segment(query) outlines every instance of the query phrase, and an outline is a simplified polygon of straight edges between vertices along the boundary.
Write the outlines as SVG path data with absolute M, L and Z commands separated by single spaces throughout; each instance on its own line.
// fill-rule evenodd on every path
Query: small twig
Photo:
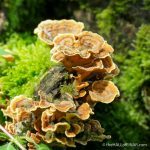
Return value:
M 0 130 L 2 130 L 11 140 L 12 138 L 12 140 L 21 150 L 25 150 L 27 149 L 23 147 L 23 145 L 18 142 L 6 129 L 1 125 L 0 126 Z

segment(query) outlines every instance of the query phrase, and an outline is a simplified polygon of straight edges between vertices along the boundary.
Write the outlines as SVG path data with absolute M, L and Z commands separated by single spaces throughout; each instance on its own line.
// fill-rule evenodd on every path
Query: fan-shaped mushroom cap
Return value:
M 120 96 L 119 95 L 119 91 L 117 87 L 115 86 L 113 82 L 105 80 L 98 80 L 100 81 L 95 81 L 92 85 L 92 91 L 89 91 L 89 95 L 90 95 L 92 101 L 99 102 L 108 103 L 112 102 L 115 98 L 116 97 Z
M 33 139 L 34 142 L 38 144 L 41 140 L 42 138 L 41 134 L 37 133 L 39 132 L 35 133 L 30 133 L 32 132 L 28 130 L 26 134 L 26 137 L 28 137 L 32 139 Z M 28 140 L 27 139 L 27 141 L 28 141 Z
M 70 138 L 70 137 L 74 137 L 81 132 L 81 128 L 80 125 L 76 124 L 72 124 L 70 128 L 70 129 L 65 131 L 65 135 Z
M 90 53 L 94 53 L 95 54 L 100 53 L 98 52 L 102 49 L 103 45 L 105 42 L 103 38 L 104 37 L 102 37 L 96 33 L 95 33 L 88 31 L 85 31 L 81 32 L 78 36 L 78 40 L 81 46 L 80 47 L 80 53 L 81 53 L 83 49 L 84 52 L 84 50 Z
M 39 102 L 39 107 L 42 108 L 47 108 L 51 106 L 51 103 L 48 101 L 44 99 L 41 99 Z
M 95 58 L 101 58 L 99 59 L 104 58 L 108 56 L 112 53 L 113 53 L 114 50 L 111 45 L 110 45 L 105 41 L 103 45 L 102 46 L 102 47 L 99 52 L 100 53 L 93 54 Z
M 110 55 L 109 55 L 106 57 L 101 59 L 105 70 L 106 70 L 107 73 L 112 73 L 110 72 L 116 68 L 116 65 L 114 64 L 112 59 Z
M 68 122 L 76 123 L 80 121 L 81 121 L 79 114 L 75 113 L 66 113 L 65 120 Z
M 80 22 L 77 22 L 73 20 L 65 20 L 65 19 L 60 21 L 56 20 L 50 20 L 42 21 L 34 31 L 35 35 L 36 33 L 40 39 L 46 43 L 50 45 L 53 45 L 53 40 L 58 34 L 71 33 L 76 34 L 80 33 L 83 29 L 84 28 L 84 24 Z
M 93 112 L 88 103 L 83 103 L 78 109 L 77 111 L 81 119 L 84 120 L 88 119 L 90 116 L 90 114 L 93 114 Z
M 53 129 L 54 127 L 55 126 L 49 124 L 52 123 L 53 119 L 54 119 L 56 118 L 52 118 L 53 114 L 53 112 L 52 112 L 48 109 L 46 109 L 42 114 L 41 118 L 42 124 L 42 130 L 46 132 L 50 130 L 48 129 Z
M 42 108 L 47 108 L 51 107 L 51 109 L 53 108 L 62 112 L 66 112 L 70 110 L 68 109 L 75 109 L 76 107 L 73 101 L 73 99 L 72 95 L 71 95 L 67 93 L 64 94 L 60 96 L 60 98 L 56 100 L 52 100 L 54 101 L 52 102 L 47 101 L 45 97 L 41 96 L 41 92 L 40 94 L 40 98 L 42 98 L 39 102 L 39 106 L 37 107 Z
M 51 51 L 52 55 L 53 53 L 52 60 L 58 62 L 62 62 L 66 67 L 79 66 L 77 65 L 81 66 L 85 64 L 86 63 L 87 65 L 87 61 L 91 61 L 90 62 L 95 58 L 104 58 L 113 52 L 113 48 L 108 44 L 104 40 L 100 35 L 88 31 L 84 31 L 77 35 L 76 34 L 76 39 L 75 36 L 72 34 L 61 34 L 54 38 L 54 47 Z M 90 58 L 91 55 L 95 57 Z M 76 64 L 79 63 L 80 61 L 80 64 Z M 78 61 L 75 60 L 79 59 L 78 60 Z M 87 60 L 84 60 L 85 59 Z
M 104 80 L 109 80 L 118 75 L 120 71 L 117 65 L 115 65 L 115 69 L 112 70 L 111 73 L 105 75 Z
M 38 102 L 33 101 L 31 98 L 28 98 L 22 95 L 19 96 L 16 96 L 15 98 L 11 100 L 10 105 L 6 108 L 8 109 L 2 110 L 5 115 L 10 117 L 14 119 L 15 120 L 19 118 L 17 117 L 21 118 L 19 117 L 21 114 L 25 114 L 24 115 L 20 117 L 24 117 L 28 115 L 26 114 L 37 109 L 38 105 Z
M 51 131 L 47 131 L 45 134 L 45 135 L 38 133 L 41 138 L 46 142 L 48 143 L 52 143 L 55 139 L 54 134 L 55 133 Z
M 89 58 L 91 54 L 91 53 L 98 54 L 102 48 L 105 42 L 103 38 L 99 35 L 98 34 L 87 31 L 84 31 L 77 35 L 76 34 L 77 40 L 75 38 L 74 34 L 61 34 L 56 37 L 55 36 L 54 43 L 54 47 L 51 51 L 51 53 L 62 52 L 66 55 L 71 56 L 78 54 L 79 55 L 83 58 Z M 108 50 L 107 52 L 109 52 Z
M 88 66 L 80 66 L 72 67 L 81 77 L 80 76 L 82 82 L 83 79 L 84 80 L 92 75 L 100 73 L 99 74 L 105 73 L 106 71 L 103 67 L 103 65 L 101 61 L 97 62 L 97 61 L 94 62 L 96 63 L 91 63 L 90 66 L 86 65 Z M 93 66 L 91 65 L 93 64 Z
M 42 124 L 42 129 L 44 132 L 51 131 L 56 131 L 57 128 L 59 124 L 57 124 L 59 123 L 55 124 L 52 122 L 57 121 L 64 117 L 65 114 L 57 111 L 53 112 L 49 109 L 46 109 L 42 114 L 41 118 Z M 68 126 L 68 124 L 64 124 L 67 126 Z
M 79 66 L 81 66 L 88 65 L 94 61 L 94 58 L 92 57 L 87 58 L 83 58 L 78 54 L 76 54 L 71 56 L 67 54 L 67 55 L 62 52 L 63 51 L 59 51 L 55 53 L 54 53 L 51 58 L 52 61 L 58 62 L 62 62 L 64 66 L 65 66 L 67 70 L 72 70 L 72 67 Z
M 16 116 L 17 119 L 15 120 L 18 122 L 26 120 L 30 120 L 31 116 L 31 112 L 24 111 L 20 111 Z
M 75 89 L 78 93 L 79 94 L 73 97 L 76 99 L 80 97 L 82 97 L 86 95 L 86 91 L 85 90 L 81 90 L 83 89 L 89 85 L 89 83 L 87 82 L 82 82 L 82 79 L 80 74 L 77 75 L 79 76 L 74 76 L 72 77 L 76 79 L 74 81 Z
M 89 77 L 94 75 L 95 73 L 97 77 L 98 76 L 104 74 L 111 73 L 116 67 L 116 65 L 114 64 L 110 55 L 106 56 L 108 57 L 103 58 L 100 60 L 95 60 L 92 64 L 92 61 L 89 65 L 81 66 L 71 67 L 75 70 L 76 70 L 77 73 L 81 75 L 81 80 L 85 80 L 86 78 L 90 78 Z
M 56 123 L 55 126 L 55 133 L 63 133 L 61 134 L 65 133 L 65 131 L 70 129 L 70 124 L 66 122 L 58 122 L 60 123 Z
M 93 58 L 89 58 L 91 55 L 91 53 L 96 53 L 98 54 L 104 42 L 103 38 L 97 34 L 91 32 L 85 31 L 83 32 L 77 36 L 75 37 L 78 37 L 78 40 L 76 40 L 74 35 L 72 34 L 66 34 L 58 35 L 54 40 L 54 47 L 51 51 L 51 52 L 53 55 L 51 59 L 54 61 L 58 62 L 62 62 L 66 67 L 70 67 L 80 65 L 80 66 L 83 65 L 87 64 L 87 62 L 92 63 L 90 62 L 94 59 Z
M 54 38 L 54 48 L 50 51 L 52 54 L 57 52 L 58 51 L 62 51 L 67 54 L 69 55 L 70 52 L 70 55 L 74 55 L 72 54 L 75 53 L 75 50 L 71 52 L 71 49 L 68 48 L 72 48 L 75 41 L 75 35 L 70 33 L 66 34 L 60 34 Z M 60 46 L 65 46 L 63 47 Z
M 12 100 L 11 100 L 10 104 L 10 108 L 13 114 L 14 113 L 15 113 L 20 110 L 23 109 L 28 110 L 26 111 L 36 110 L 37 106 L 37 105 L 36 101 L 35 104 L 31 98 L 28 98 L 22 95 L 18 96 L 17 96 Z
M 81 98 L 79 97 L 84 97 L 85 96 L 87 92 L 85 90 L 81 90 L 80 92 L 79 90 L 79 94 L 73 97 L 76 99 Z
M 41 136 L 44 142 L 45 141 L 47 143 L 57 142 L 57 144 L 60 143 L 58 144 L 66 145 L 70 147 L 75 147 L 75 142 L 74 144 L 73 138 L 68 138 L 64 136 L 65 137 L 59 136 L 59 132 L 58 134 L 50 131 L 48 131 L 48 133 L 47 131 L 45 135 L 43 135 L 39 134 L 40 138 Z
M 21 95 L 20 96 L 16 96 L 13 100 L 11 100 L 10 104 L 11 110 L 14 114 L 17 110 L 17 109 L 24 108 L 24 107 L 31 108 L 32 106 L 32 99 L 27 99 L 25 96 Z
M 60 103 L 56 103 L 55 102 L 54 107 L 61 112 L 66 112 L 70 110 L 71 108 L 75 108 L 76 107 L 73 101 L 61 101 Z

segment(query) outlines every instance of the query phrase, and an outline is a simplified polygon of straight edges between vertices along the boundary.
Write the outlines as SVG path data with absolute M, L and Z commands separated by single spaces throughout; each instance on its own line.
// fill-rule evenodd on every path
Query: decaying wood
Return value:
M 59 67 L 55 67 L 50 69 L 42 78 L 39 84 L 36 88 L 34 94 L 35 99 L 40 99 L 40 96 L 43 96 L 47 99 L 45 100 L 52 101 L 54 99 L 60 98 L 60 88 L 66 81 L 66 79 L 65 79 L 68 73 L 66 71 L 64 67 L 60 66 Z

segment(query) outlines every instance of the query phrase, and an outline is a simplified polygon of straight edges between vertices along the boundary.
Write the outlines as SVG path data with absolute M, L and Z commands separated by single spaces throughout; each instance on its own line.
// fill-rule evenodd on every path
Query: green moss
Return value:
M 150 75 L 149 77 L 150 71 L 150 57 L 149 53 L 150 41 L 149 42 L 150 36 L 150 25 L 143 25 L 139 28 L 139 32 L 137 33 L 137 37 L 135 41 L 135 50 L 130 50 L 129 53 L 129 58 L 125 60 L 124 65 L 124 66 L 122 69 L 122 73 L 120 77 L 118 82 L 121 88 L 124 93 L 124 96 L 129 97 L 132 99 L 134 99 L 138 98 L 139 94 L 141 94 L 141 89 L 144 84 L 149 84 L 150 82 Z
M 110 34 L 111 30 L 113 30 L 115 26 L 114 25 L 114 20 L 115 22 L 114 18 L 115 14 L 112 8 L 110 7 L 109 7 L 105 9 L 101 12 L 97 12 L 96 18 L 97 20 L 97 24 L 99 28 L 101 33 L 106 34 L 108 36 Z
M 78 94 L 76 90 L 75 91 L 75 87 L 74 83 L 67 83 L 67 82 L 69 79 L 69 74 L 67 73 L 64 74 L 65 84 L 61 85 L 60 90 L 61 94 L 64 95 L 62 94 L 68 93 L 74 96 Z
M 66 84 L 62 85 L 60 90 L 61 94 L 63 94 L 68 93 L 72 95 L 76 95 L 77 92 L 75 90 L 75 86 L 72 84 Z
M 11 36 L 7 43 L 5 45 L 1 44 L 1 47 L 3 47 L 3 49 L 8 49 L 12 51 L 16 56 L 16 60 L 9 65 L 2 72 L 2 76 L 0 79 L 1 85 L 2 83 L 2 91 L 8 96 L 13 97 L 17 95 L 24 94 L 28 96 L 31 96 L 33 92 L 35 86 L 38 82 L 39 78 L 44 74 L 44 72 L 54 65 L 54 63 L 50 61 L 50 55 L 49 51 L 50 51 L 49 47 L 44 44 L 38 40 L 36 40 L 29 35 L 27 35 L 29 36 L 13 34 L 15 35 Z

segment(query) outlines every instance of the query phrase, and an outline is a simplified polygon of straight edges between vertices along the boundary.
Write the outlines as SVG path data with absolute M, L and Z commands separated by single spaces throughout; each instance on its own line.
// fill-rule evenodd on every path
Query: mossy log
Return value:
M 66 70 L 63 66 L 57 66 L 52 68 L 47 72 L 46 72 L 44 76 L 41 78 L 40 82 L 35 89 L 34 94 L 34 98 L 37 100 L 41 99 L 40 98 L 40 96 L 47 100 L 47 101 L 52 102 L 55 98 L 55 100 L 60 99 L 60 97 L 66 96 L 65 95 L 65 93 L 62 93 L 62 89 L 64 85 L 65 86 L 69 85 L 68 88 L 71 88 L 67 90 L 69 91 L 67 92 L 66 90 L 66 93 L 72 94 L 70 93 L 69 93 L 70 89 L 74 87 L 70 87 L 70 83 L 71 84 L 72 84 L 72 80 L 69 76 L 68 72 Z M 71 91 L 75 91 L 74 89 Z
M 58 97 L 60 93 L 60 86 L 64 83 L 65 79 L 65 76 L 67 72 L 66 72 L 64 67 L 60 66 L 58 67 L 51 68 L 47 73 L 46 71 L 45 75 L 41 78 L 39 85 L 38 84 L 35 90 L 34 95 L 34 96 L 37 100 L 40 99 L 39 94 L 40 92 L 44 97 L 45 95 L 47 100 L 51 100 Z

